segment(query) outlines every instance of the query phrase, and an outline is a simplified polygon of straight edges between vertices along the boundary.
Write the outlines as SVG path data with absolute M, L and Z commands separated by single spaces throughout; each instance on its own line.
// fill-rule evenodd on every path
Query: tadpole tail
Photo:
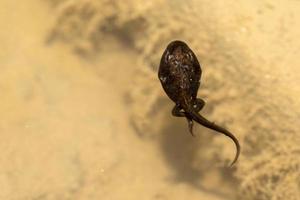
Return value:
M 223 134 L 232 139 L 236 146 L 236 153 L 235 157 L 230 166 L 233 166 L 236 161 L 237 161 L 240 154 L 240 146 L 238 141 L 236 137 L 230 132 L 224 128 L 221 127 L 217 125 L 212 122 L 211 122 L 198 113 L 194 111 L 190 111 L 189 113 L 192 117 L 193 120 L 206 127 L 207 128 L 214 130 Z

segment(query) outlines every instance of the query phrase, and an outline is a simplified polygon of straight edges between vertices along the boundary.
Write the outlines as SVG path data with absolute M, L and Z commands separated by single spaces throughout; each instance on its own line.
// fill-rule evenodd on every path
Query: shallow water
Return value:
M 299 49 L 300 43 L 300 1 L 225 1 L 179 1 L 157 0 L 149 2 L 139 0 L 119 1 L 58 1 L 52 0 L 44 1 L 30 0 L 25 2 L 3 1 L 0 7 L 0 42 L 1 46 L 0 55 L 1 64 L 0 83 L 1 98 L 0 143 L 0 199 L 105 199 L 117 200 L 152 199 L 163 200 L 196 199 L 219 200 L 231 199 L 268 200 L 300 200 L 300 151 L 299 147 L 300 87 Z M 228 138 L 199 126 L 195 127 L 195 139 L 188 133 L 186 120 L 170 116 L 173 104 L 162 91 L 156 72 L 161 54 L 168 43 L 176 38 L 186 41 L 198 56 L 203 70 L 199 94 L 207 103 L 201 114 L 232 131 L 240 140 L 242 153 L 238 163 L 232 168 L 227 167 L 235 154 L 235 147 Z

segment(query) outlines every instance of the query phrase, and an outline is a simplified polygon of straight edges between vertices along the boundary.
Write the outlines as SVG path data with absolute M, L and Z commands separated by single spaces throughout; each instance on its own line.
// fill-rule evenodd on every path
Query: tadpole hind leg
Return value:
M 178 117 L 186 117 L 188 123 L 189 131 L 193 137 L 194 136 L 195 136 L 193 132 L 193 120 L 189 117 L 188 117 L 184 111 L 183 112 L 179 105 L 175 105 L 173 109 L 172 110 L 172 115 Z
M 193 120 L 188 117 L 186 117 L 186 118 L 188 122 L 189 131 L 191 134 L 191 135 L 195 137 L 193 130 Z
M 194 107 L 195 111 L 198 112 L 205 106 L 205 101 L 203 99 L 199 98 L 197 98 L 195 102 Z
M 180 106 L 176 104 L 172 110 L 172 115 L 176 117 L 185 117 L 186 116 L 184 111 L 181 111 L 181 110 Z

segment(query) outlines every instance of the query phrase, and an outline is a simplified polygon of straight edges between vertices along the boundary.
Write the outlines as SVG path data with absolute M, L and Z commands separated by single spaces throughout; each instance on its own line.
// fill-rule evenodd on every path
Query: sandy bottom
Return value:
M 0 199 L 141 199 L 162 199 L 166 196 L 171 199 L 181 199 L 188 195 L 192 198 L 206 197 L 210 195 L 184 184 L 172 184 L 168 168 L 163 161 L 158 149 L 152 144 L 139 139 L 130 125 L 128 111 L 123 102 L 124 89 L 133 74 L 133 69 L 123 70 L 120 65 L 119 59 L 128 66 L 137 64 L 129 57 L 124 55 L 117 43 L 112 40 L 107 54 L 102 55 L 96 63 L 87 63 L 74 56 L 61 46 L 46 46 L 45 37 L 50 28 L 49 23 L 45 22 L 52 14 L 39 2 L 33 0 L 25 3 L 6 2 L 1 7 L 1 20 L 2 30 L 0 34 L 2 50 L 0 51 L 1 65 L 0 85 L 1 91 L 1 121 L 0 125 L 1 135 L 0 147 L 2 154 L 0 161 Z M 105 70 L 99 67 L 96 66 L 105 66 Z M 208 199 L 219 199 L 212 197 Z
M 130 118 L 131 112 L 125 97 L 133 86 L 138 64 L 135 59 L 137 52 L 124 48 L 115 38 L 107 38 L 105 50 L 95 59 L 87 60 L 79 57 L 63 44 L 47 44 L 46 39 L 54 22 L 52 10 L 47 4 L 36 0 L 30 0 L 25 2 L 9 1 L 1 2 L 0 11 L 0 47 L 0 92 L 1 96 L 0 113 L 0 152 L 0 199 L 12 200 L 27 199 L 90 199 L 117 200 L 152 199 L 163 200 L 202 199 L 217 200 L 234 198 L 238 183 L 232 175 L 232 171 L 216 166 L 204 173 L 198 175 L 186 161 L 192 160 L 189 148 L 195 148 L 196 143 L 201 143 L 201 135 L 181 150 L 182 141 L 190 141 L 190 135 L 181 132 L 186 125 L 184 120 L 174 119 L 177 124 L 171 128 L 165 127 L 167 133 L 157 140 L 144 139 L 136 131 Z M 299 71 L 299 64 L 289 68 L 289 81 L 298 79 L 298 73 L 290 73 L 293 69 Z M 300 87 L 289 88 L 289 94 L 296 93 Z M 224 182 L 225 177 L 230 175 L 230 181 Z M 202 162 L 207 158 L 202 157 Z M 170 104 L 168 110 L 172 109 Z

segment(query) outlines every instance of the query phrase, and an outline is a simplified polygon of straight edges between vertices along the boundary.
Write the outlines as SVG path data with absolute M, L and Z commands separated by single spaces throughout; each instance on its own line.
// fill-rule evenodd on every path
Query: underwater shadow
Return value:
M 161 137 L 161 147 L 163 154 L 164 158 L 169 166 L 173 169 L 174 173 L 174 182 L 188 182 L 192 183 L 197 180 L 201 179 L 202 173 L 200 170 L 194 168 L 192 163 L 196 157 L 196 153 L 199 147 L 198 141 L 188 132 L 187 128 L 187 124 L 184 118 L 170 120 L 162 130 L 160 135 Z M 179 122 L 174 123 L 175 120 Z
M 173 173 L 171 179 L 172 183 L 179 183 L 184 182 L 194 187 L 199 190 L 218 196 L 227 197 L 232 199 L 236 199 L 232 192 L 227 190 L 227 188 L 233 188 L 237 183 L 232 174 L 233 170 L 228 167 L 219 167 L 214 163 L 218 162 L 215 158 L 210 156 L 207 149 L 212 148 L 212 138 L 214 137 L 210 131 L 205 128 L 196 128 L 197 124 L 195 124 L 194 131 L 196 137 L 193 137 L 189 132 L 187 123 L 184 118 L 175 118 L 166 121 L 165 126 L 161 128 L 160 139 L 160 147 L 162 151 L 163 157 Z M 223 181 L 212 187 L 206 187 L 208 174 L 213 171 L 218 171 Z M 220 187 L 226 187 L 225 191 L 224 188 L 220 189 Z M 225 183 L 225 185 L 220 185 Z

